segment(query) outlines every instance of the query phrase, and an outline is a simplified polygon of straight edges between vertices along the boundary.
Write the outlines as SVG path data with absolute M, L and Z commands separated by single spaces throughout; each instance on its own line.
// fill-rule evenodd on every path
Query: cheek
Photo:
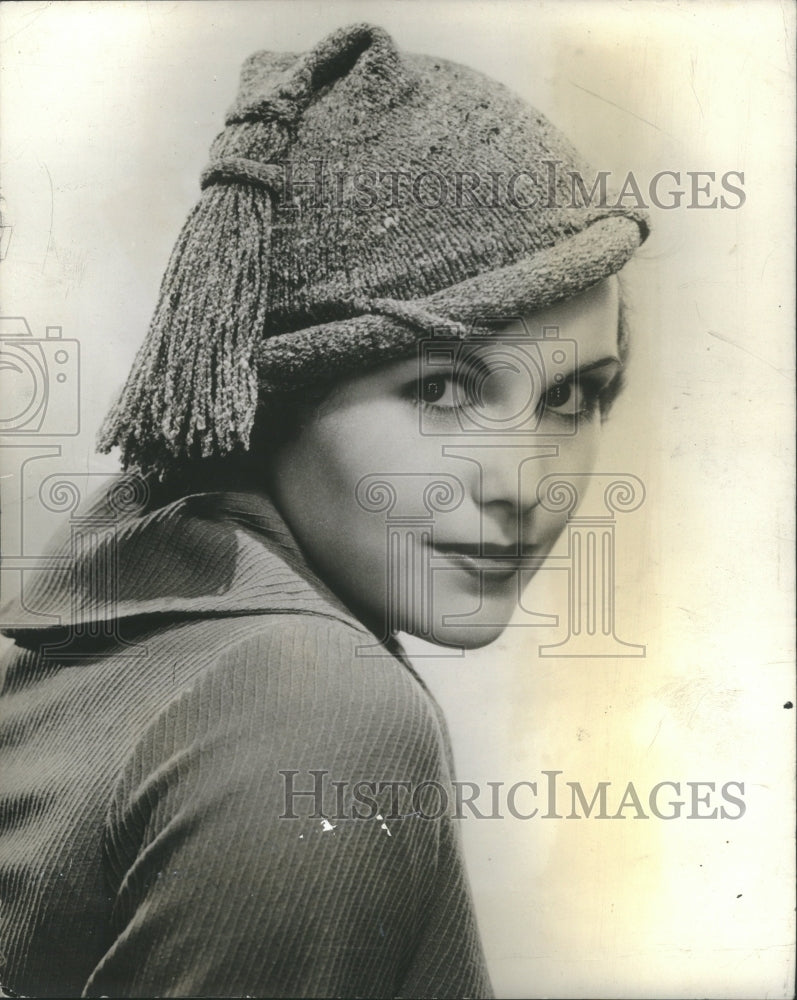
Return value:
M 583 427 L 577 437 L 577 446 L 579 453 L 578 460 L 582 471 L 590 472 L 595 469 L 599 455 L 602 433 L 602 426 L 600 422 L 600 416 L 596 415 L 590 423 Z
M 275 498 L 282 513 L 314 567 L 327 584 L 352 607 L 369 616 L 380 618 L 386 606 L 386 567 L 388 563 L 388 523 L 408 504 L 406 493 L 415 479 L 412 473 L 435 471 L 439 464 L 440 442 L 433 442 L 434 454 L 418 432 L 417 410 L 390 400 L 343 407 L 321 414 L 281 453 L 276 471 Z
M 565 474 L 569 473 L 580 474 L 588 473 L 594 470 L 598 457 L 601 438 L 601 427 L 600 418 L 597 414 L 592 420 L 581 422 L 576 434 L 569 438 L 559 438 L 560 452 L 557 464 L 557 470 Z
M 375 558 L 374 544 L 382 544 L 385 528 L 385 514 L 369 510 L 358 499 L 358 485 L 361 495 L 367 477 L 380 476 L 389 479 L 393 473 L 405 473 L 419 467 L 424 460 L 424 450 L 418 448 L 417 421 L 414 410 L 391 401 L 369 401 L 369 404 L 347 406 L 319 414 L 294 440 L 284 447 L 275 463 L 274 497 L 286 520 L 312 559 L 331 568 L 337 559 L 352 564 Z
M 576 435 L 567 438 L 561 437 L 556 440 L 560 453 L 554 458 L 542 461 L 538 467 L 530 462 L 528 477 L 524 482 L 524 500 L 533 501 L 541 481 L 549 476 L 567 482 L 569 477 L 574 477 L 573 482 L 577 496 L 582 497 L 587 486 L 582 477 L 588 476 L 595 471 L 600 451 L 601 426 L 598 418 L 593 422 L 583 424 Z M 566 527 L 569 515 L 567 511 L 552 511 L 538 503 L 529 508 L 531 534 L 541 546 L 543 552 L 549 551 Z
M 347 509 L 350 517 L 359 517 L 365 512 L 356 499 L 357 486 L 370 477 L 383 478 L 395 485 L 413 473 L 436 473 L 440 471 L 442 450 L 438 439 L 422 436 L 419 431 L 418 412 L 414 407 L 394 400 L 360 406 L 351 406 L 322 418 L 315 429 L 309 460 L 313 468 L 309 483 L 312 489 L 323 479 L 325 490 L 334 497 L 336 506 Z

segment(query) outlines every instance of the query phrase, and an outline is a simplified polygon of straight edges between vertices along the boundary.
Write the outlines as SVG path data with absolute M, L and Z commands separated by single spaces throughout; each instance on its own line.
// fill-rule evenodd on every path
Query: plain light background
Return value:
M 477 782 L 539 780 L 542 769 L 556 769 L 588 790 L 602 779 L 621 789 L 631 780 L 643 796 L 657 781 L 744 781 L 747 812 L 738 820 L 611 820 L 466 820 L 462 826 L 480 924 L 498 997 L 784 997 L 793 995 L 794 886 L 793 769 L 793 640 L 793 426 L 794 6 L 772 2 L 558 2 L 319 3 L 277 2 L 4 4 L 0 10 L 3 225 L 2 315 L 25 315 L 36 337 L 53 323 L 81 342 L 81 435 L 60 442 L 61 456 L 40 460 L 32 481 L 20 482 L 8 438 L 0 440 L 6 554 L 18 543 L 21 498 L 33 515 L 26 525 L 28 553 L 41 543 L 50 523 L 36 520 L 36 475 L 115 471 L 114 457 L 93 455 L 93 436 L 144 335 L 171 246 L 198 193 L 198 175 L 235 93 L 240 62 L 257 47 L 304 52 L 335 27 L 366 19 L 390 30 L 400 47 L 460 61 L 500 79 L 534 103 L 572 138 L 598 169 L 646 181 L 660 170 L 745 171 L 746 204 L 739 210 L 652 210 L 654 234 L 629 269 L 635 339 L 629 387 L 607 423 L 601 470 L 637 474 L 648 492 L 641 510 L 618 520 L 618 632 L 648 648 L 644 659 L 540 659 L 537 646 L 551 635 L 513 627 L 494 645 L 461 659 L 432 658 L 416 643 L 416 662 L 443 704 L 453 733 L 459 778 Z M 525 597 L 528 608 L 556 612 L 558 599 L 541 573 Z

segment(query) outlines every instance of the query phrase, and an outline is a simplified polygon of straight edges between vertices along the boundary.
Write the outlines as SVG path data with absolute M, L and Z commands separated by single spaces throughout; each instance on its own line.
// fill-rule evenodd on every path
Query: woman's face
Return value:
M 618 284 L 613 277 L 568 301 L 506 324 L 490 336 L 463 343 L 438 338 L 425 341 L 419 354 L 346 379 L 275 457 L 271 484 L 274 500 L 318 573 L 338 595 L 382 636 L 383 624 L 443 644 L 477 648 L 494 640 L 508 624 L 522 589 L 563 530 L 568 515 L 541 508 L 536 485 L 547 475 L 590 472 L 594 466 L 600 433 L 598 397 L 618 373 Z

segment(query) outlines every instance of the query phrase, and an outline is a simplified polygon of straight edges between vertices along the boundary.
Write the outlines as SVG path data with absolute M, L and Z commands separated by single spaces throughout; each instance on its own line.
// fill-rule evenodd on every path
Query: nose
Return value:
M 536 484 L 552 470 L 560 448 L 556 443 L 531 443 L 520 438 L 517 443 L 499 442 L 474 445 L 462 450 L 456 449 L 458 457 L 467 459 L 470 464 L 469 490 L 472 501 L 482 510 L 486 528 L 489 522 L 504 536 L 507 542 L 513 542 L 522 536 L 523 521 L 537 505 Z
M 535 484 L 550 471 L 552 460 L 556 458 L 559 450 L 557 444 L 502 444 L 482 449 L 481 470 L 478 501 L 484 508 L 505 507 L 517 512 L 524 512 L 537 504 Z

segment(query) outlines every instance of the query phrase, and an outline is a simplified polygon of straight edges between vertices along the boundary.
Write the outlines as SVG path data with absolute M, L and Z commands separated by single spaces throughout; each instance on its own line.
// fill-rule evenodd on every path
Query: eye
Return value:
M 564 408 L 571 400 L 574 394 L 575 387 L 571 381 L 565 381 L 551 387 L 545 394 L 543 404 L 546 408 L 559 409 Z
M 475 352 L 463 353 L 457 359 L 455 365 L 435 370 L 421 376 L 415 386 L 416 400 L 419 404 L 440 411 L 445 411 L 485 405 L 484 392 L 485 383 L 496 366 L 490 367 Z
M 420 379 L 418 394 L 420 402 L 429 404 L 438 403 L 445 395 L 451 381 L 449 377 L 437 374 Z
M 578 376 L 574 375 L 552 386 L 545 392 L 541 402 L 542 412 L 551 411 L 560 417 L 567 418 L 581 416 L 590 417 L 598 406 L 600 391 L 600 385 L 586 376 L 575 381 Z
M 463 391 L 453 372 L 449 370 L 424 375 L 413 385 L 412 390 L 415 404 L 442 414 L 462 407 L 467 401 L 463 396 Z

